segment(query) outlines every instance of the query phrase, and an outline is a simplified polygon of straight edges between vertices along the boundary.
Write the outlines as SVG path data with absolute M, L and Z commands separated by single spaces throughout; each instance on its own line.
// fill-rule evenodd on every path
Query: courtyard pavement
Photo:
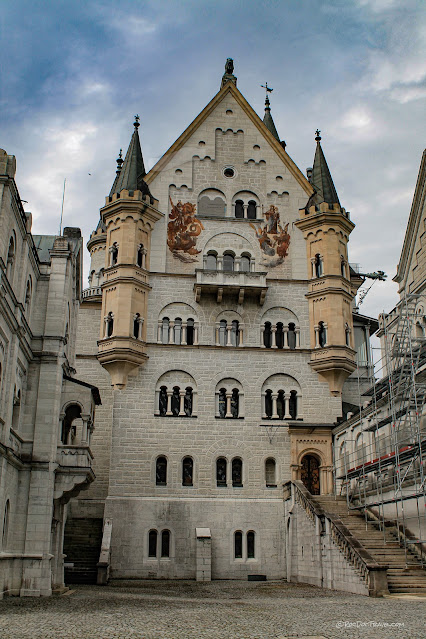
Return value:
M 71 591 L 59 597 L 33 599 L 12 597 L 0 601 L 0 639 L 257 639 L 318 638 L 419 639 L 426 639 L 426 597 L 409 597 L 376 599 L 282 582 L 258 582 L 216 581 L 208 583 L 197 583 L 193 581 L 128 581 L 106 587 L 88 586 L 73 586 Z

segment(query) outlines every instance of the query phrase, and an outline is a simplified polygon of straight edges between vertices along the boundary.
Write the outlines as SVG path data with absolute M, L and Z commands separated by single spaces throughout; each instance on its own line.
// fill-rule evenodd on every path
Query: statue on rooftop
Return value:
M 228 75 L 232 75 L 234 70 L 234 66 L 233 59 L 229 58 L 227 58 L 225 66 L 225 73 Z

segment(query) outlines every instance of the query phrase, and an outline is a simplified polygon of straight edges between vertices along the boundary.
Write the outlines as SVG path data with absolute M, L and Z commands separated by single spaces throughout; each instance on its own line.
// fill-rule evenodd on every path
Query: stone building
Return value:
M 100 401 L 98 390 L 92 384 L 74 379 L 76 328 L 81 288 L 82 256 L 82 241 L 80 229 L 66 227 L 60 237 L 31 235 L 31 213 L 25 213 L 15 181 L 16 162 L 14 156 L 0 149 L 0 514 L 0 594 L 48 595 L 64 586 L 63 561 L 63 538 L 67 503 L 94 479 L 90 438 L 94 422 L 94 408 Z
M 361 280 L 349 267 L 347 243 L 354 224 L 340 202 L 317 135 L 314 163 L 306 178 L 292 161 L 274 126 L 268 97 L 263 122 L 238 90 L 232 62 L 228 60 L 219 92 L 146 175 L 136 119 L 126 158 L 118 157 L 116 177 L 88 243 L 91 259 L 89 286 L 82 294 L 76 350 L 77 375 L 101 388 L 102 406 L 98 406 L 92 444 L 96 482 L 69 507 L 65 545 L 69 580 L 92 579 L 97 567 L 85 565 L 83 549 L 104 535 L 100 565 L 114 578 L 246 578 L 251 575 L 282 578 L 286 573 L 286 539 L 282 485 L 287 480 L 302 480 L 311 493 L 329 494 L 332 490 L 332 429 L 342 415 L 346 379 L 354 372 L 356 356 L 352 301 Z

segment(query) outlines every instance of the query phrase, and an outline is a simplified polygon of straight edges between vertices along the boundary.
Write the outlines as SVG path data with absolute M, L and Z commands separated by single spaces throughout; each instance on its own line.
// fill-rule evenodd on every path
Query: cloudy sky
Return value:
M 0 78 L 0 146 L 18 158 L 17 182 L 20 194 L 34 218 L 33 233 L 58 233 L 63 183 L 67 178 L 64 225 L 81 226 L 86 240 L 97 223 L 100 208 L 113 181 L 118 150 L 128 148 L 134 113 L 140 113 L 143 153 L 149 170 L 218 90 L 226 58 L 234 58 L 238 87 L 253 107 L 263 117 L 264 90 L 259 86 L 266 81 L 275 89 L 271 97 L 273 116 L 281 138 L 286 140 L 288 153 L 303 172 L 313 161 L 315 128 L 322 129 L 323 146 L 341 201 L 357 226 L 351 237 L 350 260 L 360 264 L 364 272 L 382 269 L 392 278 L 398 261 L 421 157 L 425 145 L 426 83 L 426 3 L 422 0 L 117 0 L 1 0 L 0 27 L 3 45 Z M 396 285 L 376 283 L 361 307 L 362 313 L 375 315 L 396 302 Z

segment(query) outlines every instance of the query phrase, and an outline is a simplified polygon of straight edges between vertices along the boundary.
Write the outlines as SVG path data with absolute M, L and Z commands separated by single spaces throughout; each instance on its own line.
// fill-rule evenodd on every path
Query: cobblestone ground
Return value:
M 316 638 L 341 639 L 345 637 L 376 639 L 426 639 L 426 598 L 394 598 L 376 599 L 324 590 L 309 586 L 289 584 L 281 582 L 251 582 L 217 581 L 209 583 L 198 583 L 191 581 L 144 581 L 140 582 L 124 582 L 106 587 L 76 586 L 71 592 L 59 597 L 34 599 L 7 598 L 0 602 L 0 639 L 253 639 Z

